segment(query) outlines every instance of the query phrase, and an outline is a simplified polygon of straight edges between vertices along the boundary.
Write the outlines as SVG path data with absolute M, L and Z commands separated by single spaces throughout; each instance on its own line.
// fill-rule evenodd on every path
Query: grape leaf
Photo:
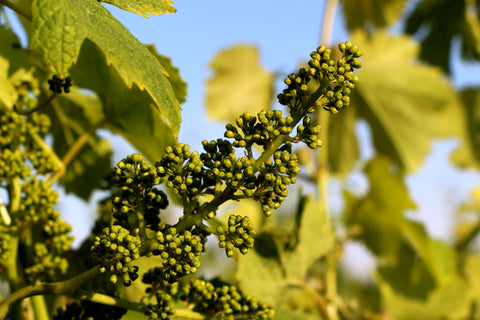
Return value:
M 328 159 L 331 173 L 339 175 L 343 175 L 347 174 L 352 170 L 359 155 L 359 150 L 355 127 L 357 117 L 355 108 L 350 108 L 345 112 L 341 112 L 334 116 L 330 116 L 330 120 L 328 126 Z
M 263 257 L 256 252 L 252 250 L 243 256 L 239 257 L 238 262 L 238 269 L 236 275 L 240 287 L 246 294 L 259 297 L 266 303 L 273 305 L 283 296 L 286 289 L 286 283 L 282 281 L 283 277 L 282 270 L 280 266 L 276 260 Z
M 460 37 L 462 45 L 462 57 L 467 58 L 480 59 L 480 53 L 475 35 L 475 25 L 471 19 L 478 20 L 478 6 L 476 5 L 472 8 L 466 8 L 466 1 L 423 0 L 418 2 L 415 8 L 407 18 L 405 26 L 405 32 L 412 35 L 418 33 L 421 35 L 421 45 L 420 58 L 429 63 L 440 67 L 445 71 L 450 72 L 450 57 L 452 40 Z
M 418 52 L 418 46 L 411 40 L 404 36 L 392 37 L 383 32 L 378 32 L 369 38 L 362 32 L 358 31 L 352 35 L 352 39 L 364 52 L 363 63 L 364 67 L 359 71 L 360 82 L 352 93 L 352 105 L 360 118 L 364 118 L 371 128 L 374 146 L 377 152 L 387 155 L 396 161 L 399 166 L 410 172 L 418 169 L 429 150 L 433 138 L 451 132 L 450 124 L 441 117 L 445 111 L 456 99 L 454 91 L 442 74 L 439 69 L 420 64 L 414 60 Z
M 395 261 L 397 252 L 400 247 L 402 240 L 401 228 L 405 221 L 403 214 L 405 210 L 417 208 L 415 204 L 409 195 L 406 187 L 403 181 L 403 176 L 402 172 L 392 170 L 392 165 L 391 161 L 384 157 L 379 156 L 369 161 L 365 167 L 364 170 L 370 182 L 370 190 L 363 198 L 357 199 L 352 195 L 346 194 L 347 205 L 344 214 L 346 225 L 360 225 L 363 232 L 357 239 L 361 240 L 369 249 L 374 254 L 388 261 Z
M 103 127 L 123 136 L 141 153 L 154 163 L 163 155 L 165 146 L 174 144 L 176 140 L 171 130 L 162 120 L 154 105 L 153 101 L 149 95 L 135 86 L 130 89 L 126 87 L 116 69 L 104 63 L 105 57 L 100 49 L 90 41 L 85 41 L 77 65 L 72 68 L 71 73 L 77 86 L 89 89 L 97 94 L 102 104 L 103 116 L 99 123 L 95 124 L 98 128 Z
M 480 90 L 476 88 L 469 88 L 461 91 L 460 95 L 462 99 L 463 104 L 462 108 L 459 108 L 456 120 L 457 119 L 461 119 L 462 123 L 465 123 L 465 130 L 459 134 L 461 139 L 461 146 L 456 150 L 452 156 L 452 161 L 457 165 L 464 168 L 476 168 L 480 167 L 480 139 L 478 138 L 480 134 Z
M 54 137 L 54 142 L 53 147 L 56 154 L 62 158 L 70 151 L 75 142 L 84 137 L 88 137 L 87 142 L 82 147 L 80 152 L 78 152 L 68 165 L 66 172 L 61 178 L 61 182 L 67 192 L 72 193 L 87 201 L 94 190 L 100 187 L 105 177 L 111 170 L 111 157 L 112 153 L 110 143 L 96 135 L 94 129 L 101 116 L 101 104 L 96 96 L 82 94 L 77 88 L 72 88 L 72 91 L 66 96 L 60 96 L 51 103 L 51 107 L 46 109 L 51 120 L 51 132 Z
M 406 2 L 406 0 L 365 0 L 361 1 L 355 0 L 343 0 L 343 12 L 347 28 L 352 31 L 358 28 L 367 29 L 373 25 L 374 26 L 380 28 L 386 27 L 392 25 L 399 17 L 402 13 Z
M 169 82 L 165 70 L 154 56 L 97 1 L 93 0 L 35 0 L 32 5 L 33 27 L 30 45 L 32 49 L 39 47 L 45 63 L 52 66 L 59 76 L 65 76 L 72 64 L 76 62 L 83 42 L 87 38 L 101 47 L 106 57 L 105 60 L 108 65 L 113 65 L 118 72 L 121 79 L 129 88 L 136 84 L 141 91 L 146 90 L 161 113 L 163 118 L 176 134 L 179 130 L 180 120 L 180 107 Z
M 380 287 L 383 305 L 386 311 L 392 319 L 406 320 L 427 319 L 478 319 L 478 312 L 471 317 L 472 303 L 474 300 L 478 301 L 478 291 L 473 290 L 478 284 L 478 257 L 475 264 L 471 263 L 473 259 L 468 258 L 467 263 L 467 270 L 468 279 L 465 279 L 453 272 L 448 282 L 432 291 L 426 299 L 417 299 L 398 294 L 387 282 L 381 282 Z M 471 280 L 476 280 L 476 283 L 472 283 Z
M 298 242 L 294 250 L 290 251 L 284 250 L 281 251 L 282 261 L 285 261 L 284 266 L 289 280 L 294 280 L 303 281 L 306 276 L 308 268 L 316 261 L 327 254 L 332 248 L 334 244 L 335 238 L 334 232 L 331 225 L 327 223 L 327 218 L 325 212 L 319 202 L 315 200 L 311 197 L 307 197 L 302 211 L 298 233 Z M 295 264 L 290 262 L 295 260 Z
M 403 181 L 403 173 L 395 168 L 387 157 L 376 157 L 366 165 L 365 170 L 370 182 L 370 191 L 363 197 L 357 200 L 352 194 L 347 194 L 344 216 L 347 225 L 361 227 L 362 233 L 356 238 L 364 243 L 370 251 L 379 257 L 378 272 L 382 279 L 398 292 L 410 297 L 424 298 L 436 287 L 443 285 L 447 281 L 454 268 L 453 250 L 443 242 L 434 240 L 429 237 L 423 225 L 408 219 L 403 215 L 407 209 L 414 209 L 415 205 L 408 194 L 408 191 Z
M 137 0 L 133 1 L 129 0 L 103 0 L 102 2 L 108 3 L 117 7 L 123 10 L 129 11 L 140 15 L 144 17 L 148 18 L 148 14 L 156 15 L 163 14 L 168 14 L 176 12 L 176 10 L 171 4 L 174 2 L 170 0 Z
M 234 46 L 219 53 L 214 57 L 210 64 L 214 74 L 207 82 L 206 99 L 206 106 L 208 117 L 215 120 L 228 121 L 234 121 L 238 115 L 248 111 L 254 115 L 263 109 L 268 109 L 272 101 L 273 95 L 273 74 L 263 69 L 260 64 L 258 50 L 254 46 L 242 44 Z
M 169 75 L 169 81 L 174 91 L 176 97 L 180 104 L 186 101 L 187 91 L 187 85 L 180 75 L 179 69 L 172 65 L 171 58 L 162 55 L 158 53 L 154 45 L 146 45 L 147 50 L 148 49 L 167 71 Z

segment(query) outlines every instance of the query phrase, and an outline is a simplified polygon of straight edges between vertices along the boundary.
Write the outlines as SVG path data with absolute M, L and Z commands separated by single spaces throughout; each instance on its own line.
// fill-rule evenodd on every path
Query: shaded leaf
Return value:
M 397 293 L 423 300 L 437 287 L 444 285 L 454 270 L 454 257 L 453 250 L 443 242 L 431 239 L 421 224 L 408 219 L 404 216 L 406 209 L 414 209 L 415 205 L 408 194 L 408 190 L 404 183 L 403 173 L 394 167 L 390 160 L 384 157 L 378 157 L 373 159 L 366 165 L 365 172 L 369 178 L 370 190 L 364 197 L 357 199 L 352 195 L 346 194 L 347 205 L 344 218 L 348 226 L 359 226 L 363 232 L 356 238 L 365 244 L 370 251 L 379 257 L 378 272 L 382 280 L 387 282 Z
M 419 168 L 430 148 L 432 138 L 450 133 L 451 129 L 447 127 L 448 123 L 442 120 L 442 113 L 455 99 L 454 91 L 438 69 L 420 64 L 414 60 L 418 52 L 418 46 L 411 40 L 404 36 L 392 37 L 383 32 L 379 32 L 370 38 L 361 32 L 354 32 L 352 39 L 364 52 L 363 62 L 364 66 L 359 73 L 360 82 L 352 94 L 352 104 L 359 116 L 367 121 L 371 129 L 375 149 L 380 153 L 387 155 L 396 161 L 401 168 L 411 171 Z
M 389 26 L 396 22 L 399 17 L 402 13 L 406 2 L 406 0 L 365 0 L 361 1 L 353 0 L 343 0 L 343 12 L 347 27 L 350 31 L 360 28 L 368 29 L 372 26 L 379 28 L 381 28 Z
M 255 46 L 247 45 L 238 45 L 222 51 L 215 56 L 211 62 L 210 65 L 214 73 L 207 83 L 206 98 L 206 107 L 209 118 L 216 120 L 227 121 L 232 121 L 241 114 L 248 111 L 252 114 L 256 114 L 263 109 L 268 109 L 271 103 L 273 95 L 273 74 L 263 69 L 260 64 L 258 51 Z
M 168 14 L 176 12 L 176 10 L 171 4 L 174 2 L 171 0 L 137 0 L 133 1 L 129 0 L 103 0 L 102 2 L 108 3 L 117 7 L 123 10 L 129 11 L 140 15 L 147 18 L 149 14 L 155 15 L 164 14 Z
M 461 96 L 463 104 L 462 108 L 459 108 L 457 117 L 465 124 L 465 130 L 459 134 L 461 139 L 461 145 L 452 156 L 452 161 L 458 166 L 466 168 L 478 168 L 480 165 L 480 89 L 476 88 L 469 88 L 471 89 L 466 89 L 461 92 Z
M 415 209 L 416 205 L 408 194 L 408 190 L 404 182 L 403 173 L 394 169 L 390 160 L 384 157 L 378 157 L 373 159 L 365 166 L 364 170 L 370 182 L 370 191 L 361 199 L 357 199 L 352 195 L 347 194 L 345 199 L 347 203 L 346 210 L 344 216 L 347 225 L 359 225 L 363 232 L 359 235 L 358 239 L 365 243 L 368 248 L 376 255 L 389 261 L 395 262 L 397 254 L 402 242 L 402 233 L 401 229 L 405 219 L 403 213 L 409 209 Z
M 480 59 L 480 53 L 478 47 L 477 40 L 474 34 L 476 25 L 472 25 L 472 19 L 478 19 L 478 8 L 476 4 L 474 8 L 466 8 L 466 1 L 423 0 L 418 2 L 416 6 L 407 19 L 405 26 L 405 32 L 412 35 L 417 33 L 421 34 L 421 45 L 420 58 L 425 61 L 431 64 L 442 67 L 443 70 L 450 72 L 450 56 L 452 41 L 455 38 L 460 38 L 462 45 L 462 56 L 465 58 L 471 58 Z M 465 18 L 469 16 L 469 22 Z M 472 16 L 473 11 L 477 13 Z
M 98 118 L 93 115 L 101 115 L 101 106 L 97 98 L 93 96 L 84 94 L 72 87 L 72 91 L 68 94 L 68 98 L 61 96 L 51 103 L 52 108 L 47 108 L 48 114 L 52 121 L 51 132 L 54 138 L 54 142 L 53 147 L 55 152 L 60 158 L 64 158 L 74 145 L 80 139 L 87 139 L 85 143 L 72 159 L 67 168 L 65 174 L 61 177 L 61 182 L 67 192 L 72 193 L 87 201 L 94 190 L 100 187 L 105 177 L 111 170 L 111 157 L 112 153 L 110 143 L 106 140 L 99 137 L 95 132 L 95 126 L 98 122 Z
M 168 81 L 165 70 L 153 55 L 96 0 L 37 0 L 32 3 L 33 25 L 33 30 L 30 44 L 31 48 L 40 48 L 46 64 L 51 66 L 60 76 L 65 76 L 72 64 L 76 62 L 83 42 L 87 38 L 97 44 L 106 56 L 105 63 L 114 66 L 123 82 L 131 88 L 135 83 L 141 91 L 145 90 L 151 97 L 154 103 L 159 109 L 162 116 L 176 134 L 178 132 L 180 121 L 179 104 Z
M 405 320 L 418 320 L 441 319 L 469 319 L 467 316 L 470 305 L 469 298 L 466 294 L 468 287 L 466 283 L 457 277 L 450 281 L 447 285 L 441 287 L 432 292 L 426 300 L 413 299 L 405 296 L 396 294 L 388 285 L 384 283 L 380 286 L 382 294 L 383 305 L 389 315 L 392 319 Z
M 109 129 L 116 133 L 121 135 L 132 144 L 135 148 L 152 162 L 156 161 L 163 155 L 165 146 L 174 144 L 176 140 L 171 130 L 162 120 L 150 96 L 135 86 L 130 89 L 126 87 L 116 69 L 104 63 L 105 57 L 98 47 L 89 41 L 85 41 L 77 66 L 72 67 L 71 73 L 76 85 L 94 91 L 98 96 L 102 104 L 102 118 L 95 126 Z

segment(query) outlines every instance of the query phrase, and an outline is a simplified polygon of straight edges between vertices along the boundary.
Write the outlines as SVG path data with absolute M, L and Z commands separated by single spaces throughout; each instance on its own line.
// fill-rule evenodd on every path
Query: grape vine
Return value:
M 152 165 L 139 154 L 133 154 L 118 162 L 109 179 L 112 196 L 102 205 L 102 212 L 91 235 L 82 248 L 89 257 L 83 275 L 96 279 L 87 285 L 81 283 L 82 275 L 53 284 L 43 293 L 40 284 L 53 281 L 69 270 L 69 260 L 63 255 L 68 252 L 72 241 L 71 229 L 54 209 L 58 196 L 49 179 L 63 168 L 44 140 L 50 122 L 43 113 L 18 114 L 13 111 L 3 111 L 0 115 L 0 186 L 7 191 L 10 201 L 6 215 L 2 213 L 0 245 L 0 263 L 6 268 L 12 268 L 10 238 L 22 239 L 19 244 L 23 251 L 30 252 L 29 259 L 22 260 L 27 280 L 17 300 L 32 295 L 52 293 L 59 294 L 87 289 L 97 292 L 100 296 L 109 295 L 116 300 L 114 304 L 87 298 L 74 301 L 57 311 L 53 319 L 118 319 L 129 309 L 140 311 L 151 319 L 173 319 L 180 313 L 173 301 L 183 301 L 191 315 L 207 319 L 273 319 L 274 311 L 272 307 L 242 292 L 236 285 L 194 278 L 207 244 L 214 237 L 228 258 L 240 253 L 244 255 L 254 248 L 256 235 L 252 221 L 242 213 L 229 215 L 226 225 L 215 226 L 212 222 L 223 203 L 251 198 L 259 203 L 265 216 L 269 218 L 287 197 L 289 185 L 295 184 L 300 170 L 293 144 L 302 143 L 313 149 L 322 145 L 319 139 L 320 127 L 314 123 L 310 114 L 320 107 L 334 113 L 348 106 L 350 93 L 359 78 L 352 72 L 362 66 L 358 58 L 363 54 L 356 46 L 348 42 L 338 45 L 342 55 L 336 62 L 332 57 L 332 51 L 322 46 L 312 53 L 308 66 L 284 79 L 287 87 L 277 98 L 287 109 L 288 116 L 281 111 L 264 110 L 255 115 L 244 113 L 226 127 L 224 138 L 203 142 L 203 152 L 191 151 L 189 146 L 181 143 L 167 147 L 162 158 Z M 117 288 L 131 286 L 139 277 L 147 287 L 145 296 L 132 304 L 118 296 Z M 179 198 L 183 207 L 183 215 L 176 224 L 163 222 L 162 213 L 169 205 L 168 192 Z M 71 79 L 54 76 L 49 82 L 49 88 L 57 94 L 70 92 Z M 147 258 L 157 259 L 156 267 L 140 272 L 138 261 Z M 4 317 L 11 301 L 7 299 L 0 303 L 0 320 Z

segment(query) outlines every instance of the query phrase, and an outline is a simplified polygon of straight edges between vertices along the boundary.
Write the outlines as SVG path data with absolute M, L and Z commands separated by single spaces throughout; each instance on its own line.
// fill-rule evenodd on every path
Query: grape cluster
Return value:
M 52 78 L 48 80 L 49 88 L 52 92 L 59 94 L 61 94 L 63 89 L 63 92 L 68 93 L 70 92 L 70 87 L 72 86 L 72 82 L 71 77 L 67 76 L 66 78 L 61 78 L 54 74 Z
M 113 170 L 112 183 L 120 189 L 118 193 L 112 198 L 113 210 L 113 215 L 117 221 L 115 223 L 120 225 L 132 231 L 138 229 L 139 225 L 144 225 L 156 231 L 160 222 L 159 214 L 161 209 L 165 209 L 168 205 L 167 197 L 164 192 L 154 187 L 159 183 L 159 179 L 154 168 L 139 154 L 132 154 L 118 163 L 116 168 Z
M 250 296 L 244 296 L 236 286 L 232 285 L 222 284 L 215 286 L 210 282 L 199 279 L 193 279 L 189 284 L 182 288 L 182 292 L 180 298 L 190 304 L 194 305 L 193 310 L 203 314 L 208 315 L 208 319 L 235 319 L 268 320 L 273 319 L 274 315 L 274 310 L 267 305 Z
M 137 260 L 140 256 L 140 248 L 141 242 L 126 229 L 118 225 L 112 225 L 114 226 L 104 228 L 102 234 L 95 237 L 91 249 L 92 254 L 94 258 L 101 266 L 100 271 L 103 273 L 107 271 L 111 272 L 110 281 L 115 284 L 118 280 L 118 276 L 121 276 L 125 286 L 129 286 L 132 282 L 138 278 L 138 267 L 129 265 L 132 261 Z
M 20 204 L 18 219 L 25 223 L 32 222 L 36 222 L 42 219 L 46 222 L 51 218 L 56 216 L 53 206 L 58 202 L 58 193 L 54 190 L 50 189 L 47 181 L 30 179 L 22 185 L 22 200 Z
M 237 158 L 232 143 L 229 141 L 222 139 L 218 139 L 214 141 L 202 140 L 202 145 L 205 151 L 200 154 L 200 158 L 203 162 L 206 169 L 204 173 L 206 177 L 204 187 L 215 186 L 217 182 L 223 182 L 237 188 L 239 187 L 244 177 L 243 170 L 251 165 L 251 161 L 245 157 Z
M 5 265 L 10 254 L 10 248 L 9 243 L 10 245 L 11 238 L 9 234 L 5 232 L 0 232 L 0 266 Z
M 124 314 L 126 314 L 127 310 L 122 308 L 110 306 L 92 302 L 83 299 L 80 303 L 71 303 L 67 304 L 66 309 L 58 308 L 57 313 L 53 316 L 53 320 L 120 320 Z
M 251 116 L 248 112 L 244 113 L 236 119 L 235 124 L 230 123 L 226 125 L 225 137 L 234 139 L 233 146 L 249 149 L 255 144 L 264 147 L 274 140 L 277 137 L 281 135 L 287 135 L 292 132 L 294 124 L 294 120 L 291 116 L 283 117 L 281 110 L 270 111 L 262 110 L 256 116 Z
M 147 305 L 148 310 L 145 315 L 149 316 L 148 320 L 168 320 L 173 319 L 174 313 L 175 315 L 175 310 L 172 303 L 172 298 L 169 294 L 162 292 L 157 291 L 155 294 L 156 303 Z
M 58 161 L 39 139 L 43 138 L 49 130 L 50 124 L 49 118 L 42 114 L 20 115 L 10 110 L 1 110 L 0 115 L 0 187 L 6 188 L 11 200 L 19 203 L 9 213 L 10 220 L 9 235 L 20 238 L 19 249 L 34 253 L 24 260 L 25 274 L 30 282 L 54 280 L 58 272 L 62 273 L 66 272 L 68 265 L 67 260 L 62 255 L 70 249 L 73 238 L 70 234 L 72 228 L 61 219 L 59 213 L 52 208 L 58 201 L 58 193 L 52 189 L 48 178 L 59 169 Z M 13 178 L 18 184 L 18 192 L 11 193 Z M 20 237 L 20 233 L 27 236 Z
M 332 56 L 332 50 L 327 48 L 323 45 L 318 47 L 317 50 L 311 53 L 311 59 L 308 63 L 310 69 L 301 68 L 298 74 L 291 74 L 285 79 L 285 83 L 288 87 L 278 97 L 280 103 L 289 107 L 293 114 L 297 113 L 306 101 L 311 97 L 310 84 L 310 80 L 316 80 L 327 85 L 326 91 L 324 95 L 326 102 L 323 107 L 333 113 L 336 113 L 345 106 L 349 106 L 351 91 L 359 80 L 358 76 L 355 76 L 353 70 L 361 67 L 361 63 L 358 58 L 362 56 L 362 51 L 358 49 L 358 46 L 354 45 L 349 41 L 339 44 L 338 47 L 343 56 L 335 62 Z M 310 112 L 314 110 L 302 110 Z
M 30 282 L 33 283 L 36 281 L 54 281 L 57 274 L 57 272 L 64 273 L 66 272 L 68 267 L 68 263 L 66 259 L 61 256 L 56 255 L 54 251 L 50 250 L 46 243 L 35 243 L 34 248 L 34 260 L 33 264 L 25 269 L 25 273 Z
M 230 215 L 228 219 L 228 226 L 226 231 L 222 226 L 216 227 L 217 234 L 219 241 L 219 247 L 224 248 L 228 257 L 233 256 L 235 247 L 243 254 L 247 254 L 248 250 L 253 248 L 254 244 L 254 237 L 255 233 L 253 225 L 250 219 L 246 216 L 234 215 Z
M 207 240 L 205 232 L 195 228 L 192 231 L 186 230 L 178 232 L 175 227 L 170 227 L 166 225 L 163 230 L 157 231 L 156 236 L 156 242 L 153 248 L 152 253 L 162 258 L 160 263 L 156 268 L 156 273 L 160 275 L 165 282 L 172 283 L 176 282 L 182 277 L 196 272 L 200 265 L 200 257 L 202 253 L 206 251 L 205 244 Z
M 164 155 L 161 160 L 156 163 L 156 170 L 158 177 L 166 179 L 166 186 L 172 190 L 177 195 L 192 198 L 196 197 L 202 190 L 204 185 L 203 162 L 200 160 L 198 152 L 190 152 L 188 145 L 182 144 L 177 144 L 177 145 L 167 147 Z
M 146 293 L 149 294 L 155 293 L 156 291 L 160 290 L 167 293 L 171 295 L 176 295 L 178 292 L 178 282 L 169 283 L 169 282 L 164 280 L 164 275 L 163 268 L 155 267 L 150 269 L 144 273 L 142 278 L 142 282 L 149 285 L 146 289 Z
M 318 148 L 322 143 L 319 138 L 319 134 L 321 129 L 319 125 L 314 125 L 310 117 L 307 116 L 303 118 L 302 124 L 297 126 L 297 136 L 299 140 L 303 142 L 312 149 Z

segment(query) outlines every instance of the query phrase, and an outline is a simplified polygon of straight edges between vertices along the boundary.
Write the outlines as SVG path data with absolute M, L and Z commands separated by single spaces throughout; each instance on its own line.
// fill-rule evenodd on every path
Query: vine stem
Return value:
M 328 137 L 330 114 L 324 112 L 319 114 L 319 123 L 321 127 L 320 139 L 325 142 L 319 152 L 318 159 L 318 172 L 317 189 L 319 194 L 321 209 L 327 218 L 327 222 L 330 226 L 332 224 L 328 198 L 329 190 L 328 192 L 329 175 L 328 160 L 329 156 L 328 143 Z M 327 268 L 325 276 L 325 281 L 327 304 L 327 309 L 328 319 L 333 320 L 338 320 L 337 291 L 337 267 L 339 255 L 335 247 L 332 252 L 327 255 Z M 328 0 L 325 6 L 324 17 L 322 26 L 320 43 L 330 46 L 333 32 L 333 25 L 338 5 L 338 0 Z
M 116 307 L 123 308 L 139 312 L 144 313 L 148 311 L 148 306 L 143 303 L 135 302 L 118 298 L 112 297 L 104 294 L 85 291 L 83 290 L 78 290 L 77 298 L 93 302 Z M 198 320 L 202 320 L 206 318 L 202 315 L 194 311 L 186 309 L 179 309 L 175 311 L 175 316 L 183 319 Z
M 30 297 L 41 295 L 70 295 L 76 291 L 80 287 L 87 282 L 101 274 L 98 265 L 79 275 L 65 281 L 50 283 L 43 283 L 24 287 L 14 292 L 4 300 L 0 302 L 0 320 L 4 320 L 8 312 L 11 305 L 23 299 Z

